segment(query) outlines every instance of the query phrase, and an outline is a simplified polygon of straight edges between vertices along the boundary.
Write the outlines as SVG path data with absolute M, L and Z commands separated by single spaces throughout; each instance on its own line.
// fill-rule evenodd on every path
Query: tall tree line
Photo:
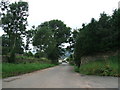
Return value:
M 92 17 L 91 22 L 85 25 L 85 24 L 82 25 L 84 26 L 77 31 L 79 31 L 76 35 L 78 36 L 75 38 L 74 49 L 74 60 L 77 66 L 80 67 L 81 59 L 82 56 L 91 55 L 98 53 L 102 53 L 110 51 L 115 51 L 120 49 L 120 45 L 119 41 L 120 35 L 120 9 L 116 9 L 111 16 L 107 15 L 105 12 L 100 14 L 100 17 L 98 21 L 93 18 Z
M 0 25 L 3 29 L 6 34 L 2 35 L 2 46 L 3 54 L 7 55 L 9 59 L 7 60 L 10 62 L 14 62 L 15 60 L 15 54 L 17 53 L 21 54 L 24 53 L 24 48 L 26 52 L 30 50 L 29 45 L 30 44 L 34 44 L 32 45 L 36 48 L 36 52 L 35 56 L 39 58 L 41 57 L 45 57 L 52 60 L 53 63 L 56 63 L 61 56 L 64 55 L 65 51 L 63 43 L 68 43 L 71 45 L 67 47 L 67 50 L 73 53 L 74 53 L 74 60 L 77 66 L 80 67 L 81 59 L 82 56 L 105 52 L 110 51 L 115 51 L 120 49 L 120 45 L 118 41 L 120 37 L 120 10 L 118 9 L 114 10 L 113 15 L 109 16 L 105 12 L 100 14 L 100 16 L 99 20 L 95 20 L 93 17 L 90 22 L 90 23 L 82 25 L 82 28 L 78 29 L 72 31 L 70 27 L 66 26 L 63 21 L 59 20 L 53 20 L 42 23 L 37 27 L 35 29 L 34 25 L 31 30 L 26 30 L 28 13 L 28 3 L 23 1 L 17 2 L 10 4 L 9 2 L 2 0 L 0 3 L 1 12 L 0 13 Z M 23 43 L 23 38 L 26 37 L 26 44 Z

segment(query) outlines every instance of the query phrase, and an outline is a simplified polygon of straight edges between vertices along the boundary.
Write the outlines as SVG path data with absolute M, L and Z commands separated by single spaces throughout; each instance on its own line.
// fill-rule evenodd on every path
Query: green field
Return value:
M 80 69 L 79 70 L 76 66 L 75 69 L 75 71 L 81 73 L 81 74 L 92 75 L 108 76 L 120 76 L 120 72 L 118 72 L 119 68 L 118 70 L 119 66 L 118 68 L 119 64 L 118 66 L 119 63 L 118 62 L 120 57 L 118 56 L 112 56 L 110 57 L 105 60 L 104 59 L 102 60 L 98 60 L 89 62 L 85 64 L 81 65 Z
M 38 70 L 45 69 L 46 68 L 56 66 L 53 64 L 46 64 L 34 63 L 20 64 L 13 64 L 7 63 L 3 63 L 2 66 L 2 78 L 13 76 L 22 74 L 27 73 Z

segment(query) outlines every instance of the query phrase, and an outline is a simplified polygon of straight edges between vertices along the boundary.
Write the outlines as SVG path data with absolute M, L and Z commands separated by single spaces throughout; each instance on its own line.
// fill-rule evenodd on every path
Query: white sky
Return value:
M 72 28 L 80 28 L 82 24 L 82 23 L 86 23 L 90 22 L 91 18 L 95 18 L 95 19 L 99 18 L 100 13 L 102 13 L 104 11 L 109 14 L 111 14 L 115 8 L 116 9 L 118 6 L 118 0 L 35 0 L 37 1 L 33 0 L 29 0 L 29 11 L 30 17 L 29 15 L 28 21 L 30 25 L 38 25 L 43 22 L 46 21 L 48 21 L 54 19 L 58 19 L 64 21 L 64 23 L 71 27 Z
M 24 1 L 28 1 L 29 5 L 29 15 L 28 20 L 29 28 L 34 25 L 37 26 L 46 21 L 52 20 L 53 19 L 57 19 L 61 20 L 68 26 L 74 29 L 79 28 L 81 27 L 82 23 L 89 23 L 92 17 L 93 18 L 98 19 L 101 12 L 102 14 L 103 10 L 104 12 L 110 15 L 112 14 L 114 9 L 118 8 L 118 1 L 120 0 L 22 0 Z M 0 28 L 0 37 L 3 33 L 3 32 Z M 18 1 L 20 0 L 9 0 L 11 2 Z
M 70 27 L 75 29 L 76 28 L 80 28 L 83 22 L 84 23 L 89 23 L 92 17 L 93 18 L 98 19 L 101 12 L 102 13 L 104 11 L 108 14 L 112 14 L 114 9 L 118 8 L 118 1 L 120 0 L 27 0 L 29 3 L 29 12 L 30 16 L 28 17 L 28 21 L 30 26 L 34 25 L 36 26 L 41 24 L 42 22 L 47 21 L 54 19 L 58 19 L 64 21 L 65 24 Z

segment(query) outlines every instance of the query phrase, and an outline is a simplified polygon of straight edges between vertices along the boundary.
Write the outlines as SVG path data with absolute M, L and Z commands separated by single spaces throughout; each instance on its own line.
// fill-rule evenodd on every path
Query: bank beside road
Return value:
M 111 56 L 106 59 L 101 58 L 103 59 L 98 59 L 94 61 L 89 61 L 88 63 L 82 64 L 80 68 L 78 69 L 75 65 L 75 71 L 81 73 L 81 74 L 92 75 L 107 76 L 109 76 L 120 77 L 120 72 L 118 71 L 119 69 L 119 62 L 120 56 L 118 55 L 116 56 Z

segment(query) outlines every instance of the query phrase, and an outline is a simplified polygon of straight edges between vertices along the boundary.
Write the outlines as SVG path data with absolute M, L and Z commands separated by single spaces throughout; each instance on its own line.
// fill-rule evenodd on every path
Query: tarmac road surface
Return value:
M 61 65 L 54 67 L 42 70 L 36 71 L 31 73 L 25 74 L 18 76 L 7 78 L 3 79 L 2 82 L 2 88 L 118 88 L 118 78 L 116 77 L 99 76 L 95 76 L 91 75 L 90 76 L 86 75 L 82 75 L 78 73 L 74 72 L 73 67 L 68 65 L 69 64 L 65 64 Z

